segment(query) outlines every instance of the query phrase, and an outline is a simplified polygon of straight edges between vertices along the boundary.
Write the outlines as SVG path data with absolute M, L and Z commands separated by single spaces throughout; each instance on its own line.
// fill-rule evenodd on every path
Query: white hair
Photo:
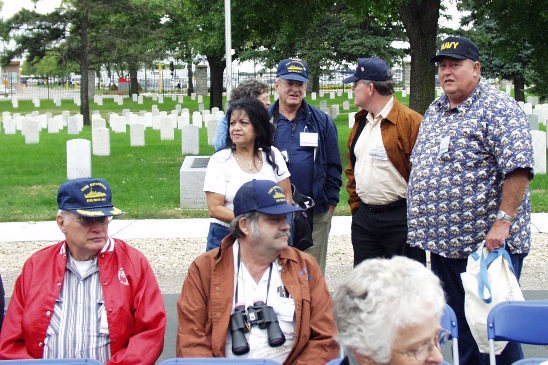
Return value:
M 349 355 L 354 351 L 379 363 L 386 363 L 391 359 L 392 345 L 399 330 L 407 326 L 421 323 L 426 319 L 436 316 L 441 317 L 445 302 L 444 293 L 439 280 L 435 274 L 418 262 L 401 256 L 397 256 L 390 259 L 370 259 L 362 262 L 339 284 L 333 296 L 334 306 L 334 315 L 338 329 L 337 340 Z

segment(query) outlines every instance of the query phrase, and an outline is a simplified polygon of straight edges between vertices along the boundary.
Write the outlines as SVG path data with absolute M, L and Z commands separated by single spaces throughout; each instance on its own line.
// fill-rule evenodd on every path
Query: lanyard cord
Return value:
M 241 264 L 240 247 L 239 245 L 238 247 L 237 262 L 238 269 L 237 267 L 237 279 L 235 293 L 235 299 L 234 303 L 237 304 L 238 302 L 238 296 L 239 276 L 240 268 Z M 268 280 L 267 283 L 267 291 L 265 300 L 265 304 L 267 304 L 270 284 L 273 266 L 272 262 L 270 265 Z

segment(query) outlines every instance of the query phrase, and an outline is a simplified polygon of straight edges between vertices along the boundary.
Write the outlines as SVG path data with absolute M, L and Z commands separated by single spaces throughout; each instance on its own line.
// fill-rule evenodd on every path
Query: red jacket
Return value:
M 177 303 L 178 317 L 178 329 L 176 349 L 176 357 L 224 357 L 234 291 L 234 261 L 232 245 L 236 240 L 228 235 L 222 242 L 219 249 L 212 250 L 196 258 L 190 266 Z M 335 340 L 337 331 L 332 312 L 333 304 L 327 285 L 316 261 L 313 257 L 294 248 L 288 247 L 280 252 L 279 261 L 282 266 L 282 281 L 295 303 L 295 343 L 284 364 L 300 365 L 311 364 L 323 364 L 336 358 L 339 353 L 339 347 Z
M 106 310 L 110 337 L 110 348 L 112 356 L 108 364 L 153 364 L 161 354 L 163 347 L 166 322 L 166 314 L 163 299 L 154 274 L 147 259 L 142 253 L 118 239 L 111 239 L 98 255 L 98 266 Z M 16 282 L 3 325 L 0 337 L 0 359 L 26 359 L 43 357 L 43 344 L 56 301 L 60 292 L 66 268 L 67 258 L 64 241 L 38 251 L 27 260 Z M 122 282 L 130 283 L 125 286 Z

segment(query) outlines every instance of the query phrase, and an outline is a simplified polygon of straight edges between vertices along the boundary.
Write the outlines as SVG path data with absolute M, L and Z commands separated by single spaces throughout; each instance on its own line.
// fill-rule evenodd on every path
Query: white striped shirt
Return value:
M 105 364 L 110 358 L 110 339 L 106 314 L 97 261 L 97 257 L 94 258 L 86 273 L 81 277 L 73 259 L 67 249 L 67 265 L 61 290 L 56 302 L 53 315 L 47 331 L 44 343 L 44 358 L 93 358 Z

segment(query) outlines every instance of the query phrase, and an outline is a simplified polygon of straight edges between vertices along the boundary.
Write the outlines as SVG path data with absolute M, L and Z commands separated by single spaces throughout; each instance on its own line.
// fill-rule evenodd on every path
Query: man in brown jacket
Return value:
M 411 166 L 409 159 L 417 136 L 422 116 L 418 113 L 404 106 L 393 96 L 394 90 L 393 72 L 383 60 L 376 58 L 359 58 L 355 74 L 342 81 L 346 83 L 353 83 L 355 104 L 362 109 L 355 115 L 355 121 L 347 143 L 349 164 L 345 172 L 348 178 L 347 188 L 352 216 L 351 237 L 354 253 L 354 266 L 366 259 L 380 257 L 388 258 L 397 255 L 404 255 L 425 263 L 425 253 L 406 244 L 407 230 L 407 220 L 406 203 L 407 187 Z
M 241 186 L 234 198 L 234 213 L 236 217 L 230 225 L 230 234 L 221 243 L 220 247 L 203 254 L 194 260 L 190 267 L 177 303 L 178 317 L 178 327 L 176 353 L 177 357 L 227 357 L 272 359 L 284 364 L 323 364 L 337 357 L 339 348 L 335 340 L 336 328 L 332 312 L 333 304 L 325 281 L 316 260 L 310 255 L 288 246 L 289 227 L 285 214 L 302 209 L 287 204 L 282 190 L 275 182 L 264 180 L 253 180 Z

